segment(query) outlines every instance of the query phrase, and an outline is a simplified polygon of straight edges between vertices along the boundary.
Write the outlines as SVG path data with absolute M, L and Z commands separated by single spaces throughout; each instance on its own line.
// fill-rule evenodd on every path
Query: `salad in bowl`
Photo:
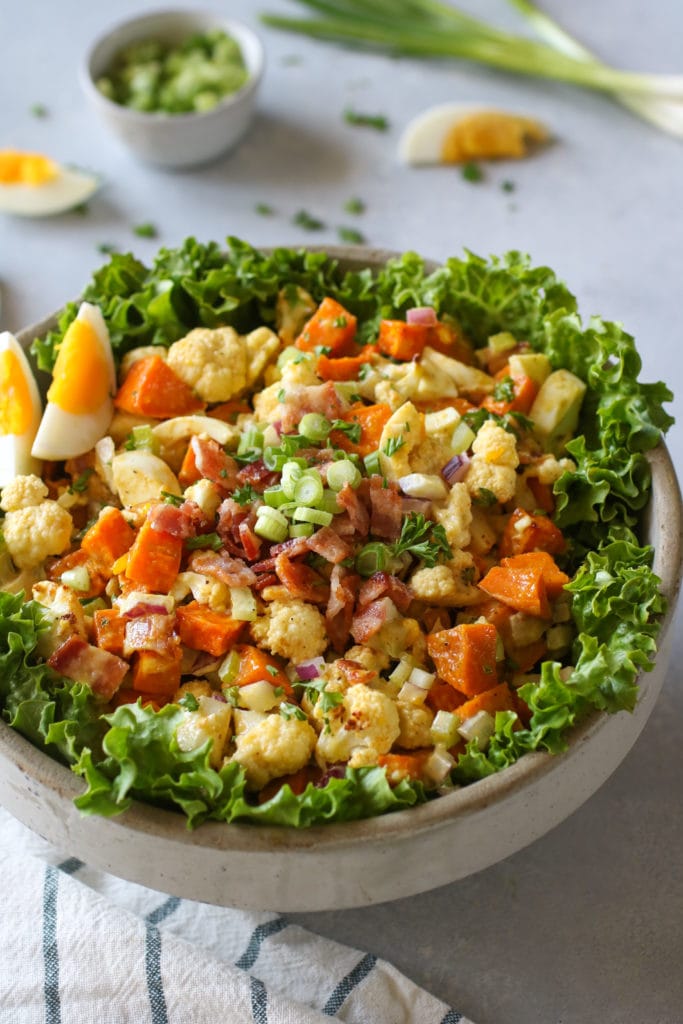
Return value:
M 6 334 L 0 360 L 8 403 L 0 406 L 6 458 L 1 471 L 0 703 L 7 723 L 84 779 L 76 806 L 84 813 L 115 815 L 138 800 L 182 812 L 192 827 L 206 820 L 304 827 L 371 817 L 431 801 L 505 769 L 532 751 L 562 754 L 574 726 L 591 714 L 630 711 L 638 699 L 637 675 L 651 667 L 665 603 L 641 529 L 652 478 L 648 456 L 670 424 L 667 387 L 639 382 L 640 360 L 631 337 L 617 323 L 579 318 L 574 297 L 552 272 L 516 252 L 488 260 L 469 253 L 434 268 L 413 252 L 391 258 L 378 268 L 357 263 L 349 269 L 325 251 L 278 249 L 262 252 L 232 237 L 225 246 L 188 239 L 179 249 L 162 249 L 150 268 L 131 255 L 115 254 L 31 349 L 38 367 L 53 374 L 44 407 L 27 360 Z

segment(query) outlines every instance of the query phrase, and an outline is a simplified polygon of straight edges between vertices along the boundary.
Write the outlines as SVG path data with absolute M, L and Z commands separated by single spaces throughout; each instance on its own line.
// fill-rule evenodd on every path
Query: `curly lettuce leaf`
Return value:
M 328 821 L 343 821 L 372 816 L 414 805 L 427 799 L 423 787 L 418 783 L 403 782 L 392 789 L 382 768 L 348 769 L 344 779 L 330 779 L 324 787 L 318 788 L 310 784 L 302 794 L 296 796 L 287 784 L 264 804 L 252 803 L 247 796 L 243 768 L 233 761 L 216 770 L 210 766 L 210 740 L 190 752 L 179 750 L 175 733 L 186 712 L 176 705 L 168 705 L 156 712 L 138 703 L 119 707 L 112 715 L 104 716 L 110 727 L 103 740 L 104 759 L 97 763 L 89 750 L 84 750 L 74 769 L 86 779 L 88 789 L 75 802 L 81 811 L 109 816 L 125 811 L 135 797 L 160 806 L 176 806 L 184 812 L 191 828 L 208 818 L 230 822 L 254 822 L 301 827 Z

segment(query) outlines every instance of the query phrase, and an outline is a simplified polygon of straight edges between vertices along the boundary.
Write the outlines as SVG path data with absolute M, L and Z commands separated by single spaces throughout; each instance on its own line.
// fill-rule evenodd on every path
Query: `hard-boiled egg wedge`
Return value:
M 537 120 L 503 111 L 456 103 L 449 103 L 427 109 L 407 125 L 399 142 L 399 155 L 402 161 L 413 165 L 463 163 L 474 160 L 520 158 L 528 155 L 531 149 L 549 140 L 548 130 Z
M 4 486 L 17 475 L 40 474 L 40 463 L 30 453 L 42 414 L 42 404 L 38 388 L 29 363 L 24 352 L 14 336 L 8 332 L 1 332 L 0 337 L 0 486 Z
M 113 397 L 116 387 L 115 367 L 108 330 L 100 310 L 95 306 L 84 302 L 64 335 L 53 370 L 53 379 L 47 394 L 47 403 L 31 452 L 37 458 L 55 460 L 71 458 L 89 451 L 107 431 L 113 415 Z
M 21 216 L 38 217 L 61 213 L 85 202 L 100 185 L 97 177 L 77 169 L 65 167 L 43 155 L 8 149 L 0 151 L 0 211 Z

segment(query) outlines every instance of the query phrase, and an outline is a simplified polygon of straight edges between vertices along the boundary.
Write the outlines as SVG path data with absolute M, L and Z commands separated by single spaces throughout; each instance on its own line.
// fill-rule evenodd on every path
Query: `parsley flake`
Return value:
M 220 549 L 223 543 L 219 535 L 215 533 L 201 534 L 195 537 L 186 538 L 185 545 L 188 550 L 193 550 L 209 548 L 215 551 Z
M 257 493 L 249 483 L 236 489 L 231 496 L 234 501 L 243 506 L 251 504 L 255 500 Z
M 484 173 L 479 165 L 473 162 L 468 162 L 462 165 L 461 173 L 464 180 L 473 183 L 481 182 L 484 178 Z
M 362 214 L 366 208 L 364 201 L 357 197 L 351 197 L 344 205 L 344 211 L 350 214 L 357 215 Z
M 391 457 L 405 445 L 405 440 L 401 437 L 390 437 L 382 449 L 383 453 L 388 457 Z
M 152 239 L 157 237 L 158 233 L 156 226 L 150 222 L 144 222 L 146 223 L 141 223 L 133 227 L 134 234 L 139 237 Z
M 422 513 L 410 513 L 404 521 L 399 539 L 390 547 L 391 554 L 395 557 L 406 552 L 423 561 L 426 567 L 434 567 L 441 558 L 448 559 L 454 557 L 443 526 L 426 520 Z
M 362 113 L 349 109 L 344 112 L 344 120 L 351 125 L 365 127 L 369 127 L 379 131 L 387 131 L 389 127 L 389 120 L 383 115 L 373 115 Z
M 305 721 L 307 720 L 305 713 L 299 707 L 288 702 L 282 702 L 279 707 L 279 712 L 281 716 L 287 720 L 294 719 Z
M 188 691 L 177 701 L 178 705 L 184 708 L 188 711 L 193 712 L 198 710 L 199 704 L 195 696 L 192 692 Z
M 339 239 L 344 242 L 350 244 L 364 244 L 366 240 L 364 235 L 356 229 L 344 226 L 339 226 L 337 232 Z
M 295 215 L 293 219 L 294 224 L 306 230 L 313 231 L 321 230 L 325 228 L 325 223 L 318 219 L 304 210 L 300 210 Z

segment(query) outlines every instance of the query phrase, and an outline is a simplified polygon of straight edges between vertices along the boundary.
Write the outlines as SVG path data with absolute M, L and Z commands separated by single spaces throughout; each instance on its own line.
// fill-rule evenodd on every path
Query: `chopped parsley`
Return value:
M 201 534 L 195 537 L 186 538 L 185 545 L 188 550 L 192 550 L 209 548 L 215 551 L 220 549 L 223 543 L 219 535 L 215 533 Z
M 338 236 L 340 240 L 349 244 L 364 244 L 366 240 L 364 235 L 356 229 L 344 226 L 339 226 L 337 230 Z
M 116 253 L 120 250 L 116 244 L 107 242 L 103 242 L 98 244 L 97 251 L 105 255 L 111 255 Z
M 192 692 L 188 691 L 177 701 L 178 705 L 184 708 L 188 711 L 193 712 L 198 710 L 199 704 L 195 696 Z
M 34 103 L 29 109 L 30 114 L 34 117 L 41 119 L 47 117 L 48 113 L 48 109 L 44 104 L 40 103 Z
M 497 504 L 498 500 L 495 494 L 489 489 L 484 487 L 480 487 L 477 492 L 477 496 L 473 496 L 473 500 L 475 504 L 485 507 L 490 507 Z
M 279 712 L 282 717 L 288 720 L 292 719 L 296 719 L 304 721 L 307 721 L 307 717 L 301 708 L 288 702 L 282 702 L 279 707 Z
M 248 482 L 247 484 L 236 489 L 231 496 L 234 501 L 243 506 L 251 504 L 255 500 L 257 493 L 251 485 Z
M 306 692 L 312 705 L 317 705 L 320 701 L 320 710 L 325 714 L 343 702 L 343 693 L 339 691 L 330 691 L 326 690 L 327 682 L 324 678 L 318 678 L 308 682 L 298 681 L 293 684 L 297 687 L 302 687 Z
M 511 402 L 515 398 L 514 386 L 514 382 L 511 376 L 507 375 L 498 381 L 494 388 L 493 397 L 496 401 Z
M 501 190 L 507 193 L 510 193 L 515 191 L 516 186 L 514 182 L 506 178 L 501 184 Z
M 357 197 L 351 197 L 344 205 L 345 212 L 354 215 L 360 215 L 365 211 L 366 207 L 364 201 Z
M 480 166 L 476 163 L 470 161 L 462 165 L 461 174 L 463 179 L 469 182 L 476 183 L 481 182 L 484 178 L 484 174 Z
M 441 558 L 452 558 L 453 554 L 448 542 L 443 526 L 425 519 L 424 515 L 420 513 L 410 513 L 404 521 L 399 539 L 391 547 L 391 553 L 395 557 L 406 552 L 422 560 L 427 567 L 434 567 Z
M 365 127 L 369 127 L 379 131 L 387 131 L 389 127 L 389 120 L 383 115 L 373 115 L 362 113 L 349 109 L 344 112 L 344 120 L 351 125 Z
M 347 325 L 347 319 L 343 314 L 333 319 L 333 327 L 338 328 L 345 328 Z
M 341 431 L 355 444 L 359 443 L 362 431 L 362 427 L 361 423 L 356 421 L 350 422 L 342 420 L 333 420 L 331 430 Z
M 325 223 L 318 219 L 303 209 L 297 212 L 292 220 L 294 224 L 306 230 L 313 231 L 321 230 L 325 228 Z
M 266 670 L 270 676 L 277 677 L 279 674 L 279 670 L 276 666 L 272 665 L 267 665 Z
M 158 233 L 156 226 L 150 222 L 144 222 L 133 227 L 134 234 L 139 237 L 152 239 L 157 237 Z
M 264 202 L 258 202 L 254 208 L 256 213 L 261 216 L 266 216 L 266 217 L 274 215 L 275 211 L 272 206 Z

